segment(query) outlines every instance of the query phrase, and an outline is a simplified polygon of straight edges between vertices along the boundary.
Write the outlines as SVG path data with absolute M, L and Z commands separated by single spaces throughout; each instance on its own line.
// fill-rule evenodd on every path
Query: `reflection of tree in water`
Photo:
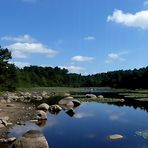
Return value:
M 140 101 L 132 99 L 130 100 L 126 100 L 123 102 L 110 102 L 106 104 L 112 104 L 120 107 L 124 106 L 133 107 L 135 109 L 139 108 L 143 110 L 148 112 L 148 106 L 147 101 Z

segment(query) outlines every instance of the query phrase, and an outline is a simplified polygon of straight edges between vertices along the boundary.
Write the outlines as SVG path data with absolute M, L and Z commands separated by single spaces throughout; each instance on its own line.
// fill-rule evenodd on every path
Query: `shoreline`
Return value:
M 9 103 L 4 103 L 0 102 L 0 118 L 8 119 L 7 120 L 8 125 L 3 127 L 0 127 L 0 139 L 3 138 L 8 138 L 8 133 L 9 131 L 14 125 L 19 124 L 23 124 L 24 122 L 32 119 L 35 113 L 36 108 L 34 108 L 36 107 L 32 104 L 21 102 L 14 102 L 16 101 Z

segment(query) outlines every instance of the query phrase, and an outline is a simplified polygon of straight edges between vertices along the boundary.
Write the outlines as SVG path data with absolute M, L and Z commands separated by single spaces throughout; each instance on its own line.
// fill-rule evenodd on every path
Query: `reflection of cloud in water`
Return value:
M 127 117 L 125 115 L 127 114 L 124 112 L 119 111 L 121 112 L 114 112 L 110 110 L 108 110 L 106 111 L 109 116 L 109 119 L 113 121 L 119 121 L 124 122 L 128 122 L 128 120 L 124 118 Z
M 54 126 L 58 124 L 58 121 L 53 119 L 52 120 L 48 120 L 47 125 L 46 123 L 46 128 L 49 128 Z
M 40 129 L 36 124 L 28 122 L 27 121 L 25 125 L 16 125 L 13 127 L 12 128 L 11 130 L 10 128 L 10 134 L 8 135 L 13 136 L 15 136 L 17 138 L 21 136 L 28 131 L 32 129 L 39 130 L 41 131 L 41 127 Z
M 96 138 L 98 136 L 96 134 L 92 133 L 90 134 L 85 135 L 87 138 L 92 139 Z
M 95 115 L 93 113 L 81 112 L 80 113 L 76 113 L 74 116 L 74 117 L 79 119 L 87 117 L 93 117 Z
M 21 136 L 28 131 L 33 129 L 36 130 L 42 131 L 44 127 L 45 128 L 49 128 L 55 126 L 57 123 L 57 121 L 53 120 L 47 121 L 47 124 L 42 128 L 35 124 L 36 123 L 30 122 L 29 121 L 24 124 L 26 125 L 16 125 L 13 127 L 12 128 L 10 131 L 10 134 L 8 135 L 13 136 L 15 136 L 17 138 Z

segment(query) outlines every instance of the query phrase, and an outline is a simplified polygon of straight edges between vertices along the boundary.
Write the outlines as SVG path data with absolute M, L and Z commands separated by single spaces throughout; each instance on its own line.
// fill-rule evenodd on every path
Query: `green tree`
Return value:
M 12 64 L 8 63 L 9 59 L 11 59 L 12 58 L 11 53 L 7 48 L 5 49 L 0 46 L 0 90 L 9 90 L 11 91 L 15 89 L 16 81 L 16 69 L 14 65 L 15 64 Z

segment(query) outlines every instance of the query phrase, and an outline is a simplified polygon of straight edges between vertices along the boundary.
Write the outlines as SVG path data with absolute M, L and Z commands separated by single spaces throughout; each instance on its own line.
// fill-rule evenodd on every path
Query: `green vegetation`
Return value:
M 17 78 L 16 72 L 16 68 L 15 68 L 14 64 L 12 64 L 8 63 L 9 59 L 13 58 L 11 56 L 11 52 L 7 49 L 8 48 L 4 49 L 0 47 L 0 89 L 1 91 L 10 90 L 10 91 L 15 90 L 16 86 Z
M 72 87 L 76 88 L 83 87 L 107 87 L 116 88 L 137 89 L 148 89 L 148 67 L 139 69 L 138 71 L 137 69 L 131 70 L 122 70 L 103 73 L 93 75 L 89 75 L 85 76 L 80 74 L 76 74 L 68 73 L 68 70 L 63 68 L 63 69 L 56 67 L 55 68 L 49 67 L 33 66 L 25 67 L 21 69 L 17 67 L 13 64 L 11 64 L 7 61 L 13 57 L 11 57 L 11 53 L 8 49 L 4 49 L 0 47 L 0 90 L 9 90 L 11 91 L 16 89 L 17 88 L 22 88 L 43 87 L 63 87 L 63 89 L 69 89 L 66 87 Z

